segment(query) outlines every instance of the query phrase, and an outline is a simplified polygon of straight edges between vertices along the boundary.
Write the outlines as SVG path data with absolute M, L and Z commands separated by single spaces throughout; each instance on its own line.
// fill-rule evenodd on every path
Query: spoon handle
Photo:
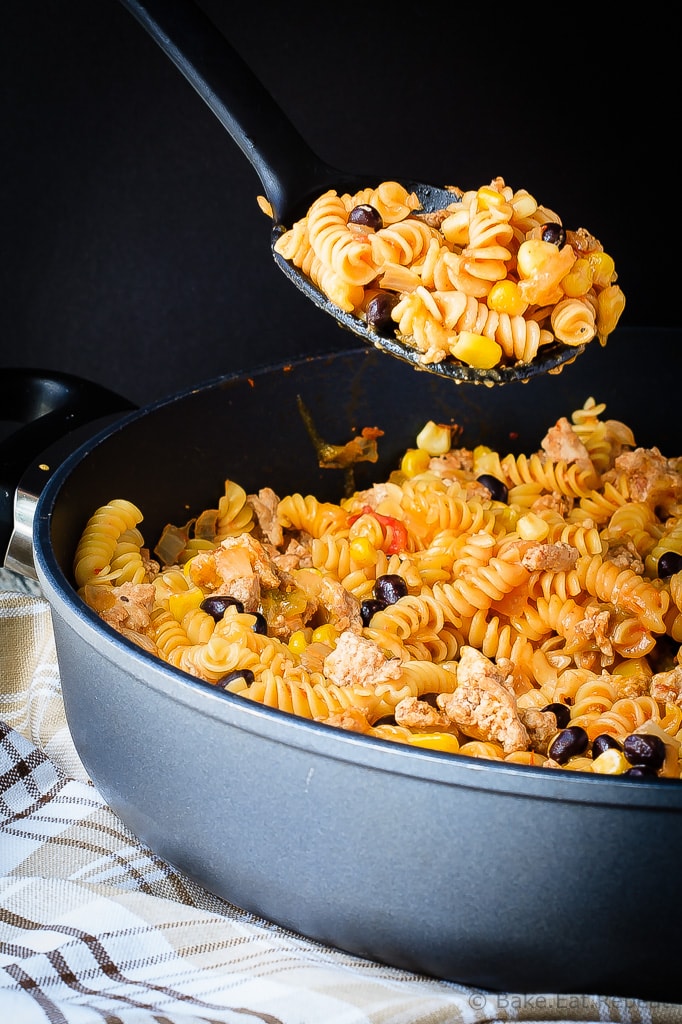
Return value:
M 295 217 L 304 213 L 310 199 L 344 177 L 317 156 L 267 90 L 206 14 L 191 0 L 119 0 L 138 21 L 194 88 L 228 132 L 257 172 L 272 208 L 275 223 L 290 225 Z

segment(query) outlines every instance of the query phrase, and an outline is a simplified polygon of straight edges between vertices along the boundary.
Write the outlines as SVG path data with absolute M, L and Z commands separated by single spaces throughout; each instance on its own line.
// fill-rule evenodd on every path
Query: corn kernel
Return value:
M 416 448 L 418 449 L 408 449 L 403 456 L 401 463 L 401 469 L 405 476 L 409 479 L 422 473 L 428 469 L 431 455 L 424 449 Z
M 498 343 L 484 335 L 476 334 L 469 331 L 461 331 L 454 345 L 450 348 L 454 357 L 471 366 L 480 369 L 489 369 L 495 366 L 502 360 L 502 348 Z
M 580 258 L 575 261 L 570 272 L 563 277 L 561 281 L 561 287 L 566 296 L 575 298 L 586 294 L 592 286 L 593 282 L 593 269 L 589 260 L 584 258 Z
M 588 260 L 592 268 L 594 285 L 599 289 L 603 289 L 615 281 L 615 263 L 612 257 L 603 251 L 588 254 Z
M 495 189 L 488 186 L 483 186 L 477 190 L 477 203 L 479 211 L 493 208 L 498 208 L 506 202 L 503 195 Z
M 306 635 L 303 630 L 296 630 L 291 634 L 287 645 L 290 651 L 295 654 L 302 654 L 308 645 Z
M 486 473 L 490 473 L 494 475 L 498 467 L 498 463 L 496 454 L 489 446 L 479 445 L 473 449 L 473 469 L 476 476 Z
M 313 630 L 312 637 L 312 642 L 317 642 L 326 644 L 332 647 L 335 646 L 339 635 L 338 630 L 330 623 L 326 623 Z
M 531 512 L 524 515 L 519 518 L 516 527 L 519 537 L 525 540 L 542 541 L 547 537 L 550 531 L 549 525 L 546 521 L 536 514 Z
M 459 753 L 460 746 L 456 736 L 450 733 L 433 731 L 435 732 L 420 732 L 412 733 L 409 739 L 410 745 L 422 747 L 450 753 Z
M 376 549 L 369 538 L 365 536 L 357 536 L 350 542 L 349 551 L 352 560 L 358 567 L 363 568 L 370 566 L 376 562 Z
M 174 593 L 169 596 L 169 611 L 178 622 L 181 622 L 186 613 L 199 607 L 204 598 L 204 593 L 199 587 L 193 587 L 180 593 Z
M 552 243 L 546 242 L 541 239 L 528 239 L 520 245 L 517 255 L 517 268 L 521 277 L 530 278 L 544 267 L 548 262 L 556 259 L 557 253 L 557 247 Z
M 487 304 L 490 309 L 500 313 L 505 313 L 511 316 L 523 315 L 528 306 L 521 293 L 516 282 L 507 279 L 496 282 L 492 287 L 487 298 Z
M 417 448 L 424 450 L 430 456 L 436 456 L 445 454 L 450 450 L 451 444 L 451 429 L 448 425 L 442 424 L 437 424 L 433 421 L 428 421 L 416 437 Z
M 600 754 L 593 762 L 592 768 L 594 773 L 615 775 L 624 773 L 631 766 L 627 759 L 621 750 L 614 748 L 608 748 Z

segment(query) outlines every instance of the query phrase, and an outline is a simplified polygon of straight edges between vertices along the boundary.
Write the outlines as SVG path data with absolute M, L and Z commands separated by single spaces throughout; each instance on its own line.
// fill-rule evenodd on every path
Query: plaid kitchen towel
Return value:
M 397 970 L 308 941 L 216 898 L 166 863 L 135 838 L 109 808 L 89 780 L 71 740 L 64 714 L 49 606 L 37 587 L 2 570 L 0 579 L 0 629 L 0 1023 L 5 1024 L 200 1024 L 434 1024 L 462 1024 L 494 1020 L 627 1022 L 631 1024 L 682 1024 L 682 1006 L 603 996 L 534 995 L 489 993 Z

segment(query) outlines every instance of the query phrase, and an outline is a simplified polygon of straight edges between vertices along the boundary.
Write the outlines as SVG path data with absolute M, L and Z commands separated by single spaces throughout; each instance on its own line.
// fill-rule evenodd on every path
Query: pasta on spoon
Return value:
M 525 189 L 514 190 L 500 177 L 472 191 L 449 186 L 452 202 L 439 210 L 424 211 L 417 195 L 393 180 L 349 194 L 329 189 L 312 203 L 307 213 L 274 242 L 274 252 L 300 270 L 339 309 L 365 322 L 383 348 L 386 338 L 395 338 L 423 368 L 453 362 L 481 371 L 531 366 L 545 350 L 569 347 L 577 353 L 596 337 L 603 346 L 617 325 L 626 301 L 617 279 L 615 261 L 587 229 L 567 230 L 555 212 L 543 206 Z M 267 200 L 260 196 L 259 206 L 269 213 Z
M 199 94 L 256 170 L 265 194 L 257 200 L 271 220 L 270 249 L 277 265 L 306 298 L 363 341 L 418 368 L 454 380 L 491 386 L 559 372 L 584 350 L 585 343 L 597 334 L 603 341 L 615 326 L 624 304 L 612 262 L 598 262 L 601 244 L 582 228 L 565 239 L 556 214 L 535 220 L 541 208 L 525 190 L 514 194 L 501 178 L 471 193 L 417 181 L 394 182 L 389 175 L 376 187 L 368 189 L 364 173 L 340 170 L 319 158 L 267 90 L 206 14 L 190 0 L 121 0 Z M 551 309 L 561 301 L 550 292 L 520 296 L 493 286 L 525 281 L 562 283 L 581 260 L 563 297 L 585 301 L 566 305 L 555 315 L 560 324 L 546 322 Z M 549 224 L 549 238 L 523 235 Z M 462 225 L 460 215 L 471 207 L 472 218 Z

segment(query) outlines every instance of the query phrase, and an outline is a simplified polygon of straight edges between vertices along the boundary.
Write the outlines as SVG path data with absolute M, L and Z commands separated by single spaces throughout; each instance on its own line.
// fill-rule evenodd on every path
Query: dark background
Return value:
M 344 347 L 353 339 L 300 295 L 273 263 L 267 221 L 255 202 L 261 183 L 243 155 L 202 101 L 126 10 L 113 0 L 5 0 L 2 9 L 2 309 L 0 365 L 58 369 L 100 382 L 141 404 L 237 369 Z M 617 10 L 566 9 L 567 23 L 556 29 L 559 12 L 546 21 L 524 8 L 418 4 L 407 12 L 381 4 L 236 4 L 207 0 L 203 3 L 319 155 L 332 164 L 474 189 L 499 174 L 557 212 L 568 227 L 587 227 L 613 256 L 627 303 L 621 325 L 678 327 L 680 192 L 676 171 L 678 78 L 672 32 L 649 6 L 634 22 L 617 21 Z M 609 343 L 617 360 L 616 334 Z

